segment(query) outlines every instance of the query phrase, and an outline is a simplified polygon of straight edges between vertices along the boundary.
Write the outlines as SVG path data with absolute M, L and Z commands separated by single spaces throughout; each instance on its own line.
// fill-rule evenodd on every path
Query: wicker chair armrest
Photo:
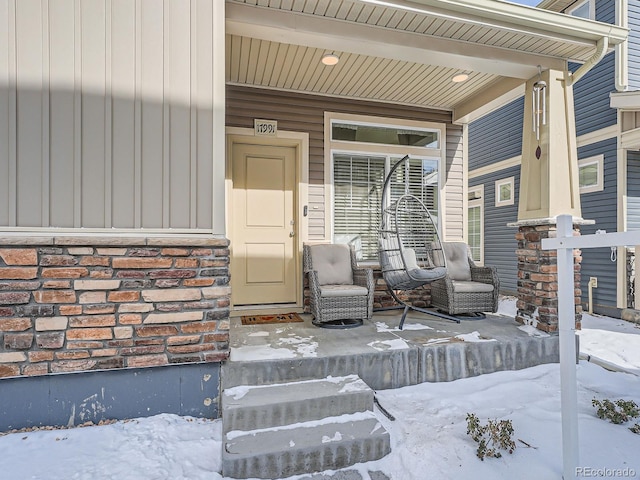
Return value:
M 366 288 L 370 291 L 373 291 L 374 286 L 373 275 L 373 270 L 370 268 L 365 268 L 359 267 L 354 269 L 353 270 L 353 275 L 354 285 L 361 286 Z
M 320 298 L 320 287 L 317 270 L 310 270 L 307 272 L 309 281 L 309 287 L 312 295 L 316 298 Z
M 431 284 L 437 283 L 437 284 L 442 286 L 448 290 L 448 291 L 453 292 L 453 281 L 449 275 L 448 274 L 443 277 L 431 282 Z
M 471 269 L 472 282 L 473 281 L 482 283 L 491 284 L 497 287 L 499 284 L 498 276 L 496 267 L 482 266 L 477 266 L 472 268 Z

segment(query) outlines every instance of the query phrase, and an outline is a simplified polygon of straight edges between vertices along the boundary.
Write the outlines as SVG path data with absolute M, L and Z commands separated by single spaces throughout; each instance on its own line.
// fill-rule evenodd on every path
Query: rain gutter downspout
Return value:
M 597 43 L 597 49 L 593 56 L 590 58 L 574 72 L 569 74 L 567 83 L 568 87 L 574 84 L 593 68 L 603 58 L 607 52 L 609 41 L 609 37 L 601 37 Z
M 615 46 L 616 53 L 615 78 L 615 87 L 617 91 L 626 91 L 628 87 L 628 38 Z M 586 61 L 579 69 L 569 75 L 568 85 L 572 85 L 580 79 L 593 68 L 596 64 L 600 62 L 607 52 L 609 44 L 609 37 L 603 37 L 597 41 L 597 49 L 593 56 Z M 628 28 L 628 0 L 618 0 L 616 3 L 616 25 L 624 28 Z
M 616 91 L 621 92 L 627 91 L 628 87 L 628 38 L 615 46 L 615 85 Z M 616 3 L 616 25 L 624 28 L 628 28 L 628 0 L 618 0 Z

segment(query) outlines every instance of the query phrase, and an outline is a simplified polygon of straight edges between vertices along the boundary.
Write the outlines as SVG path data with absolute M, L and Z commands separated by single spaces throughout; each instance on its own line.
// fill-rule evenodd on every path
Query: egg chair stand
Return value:
M 417 195 L 424 197 L 424 186 L 429 182 L 434 182 L 433 175 L 423 171 L 422 163 L 419 159 L 412 162 L 408 154 L 394 165 L 385 179 L 382 193 L 381 208 L 381 221 L 378 240 L 378 248 L 381 271 L 389 292 L 393 299 L 404 309 L 399 326 L 402 331 L 408 310 L 415 310 L 426 314 L 460 323 L 460 319 L 440 311 L 414 306 L 402 299 L 398 292 L 409 291 L 445 277 L 447 273 L 446 261 L 436 222 L 424 202 Z M 437 196 L 437 177 L 434 189 Z

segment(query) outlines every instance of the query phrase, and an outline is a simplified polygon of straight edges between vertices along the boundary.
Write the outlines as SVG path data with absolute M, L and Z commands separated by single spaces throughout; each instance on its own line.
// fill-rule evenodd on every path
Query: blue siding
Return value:
M 629 90 L 640 90 L 640 1 L 636 0 L 630 0 L 628 8 L 628 19 L 630 31 L 629 33 L 628 50 Z
M 596 0 L 596 20 L 604 23 L 615 24 L 615 2 L 610 0 Z M 633 3 L 638 0 L 630 0 L 629 3 Z
M 576 134 L 579 136 L 616 124 L 617 120 L 617 111 L 609 106 L 610 102 L 609 94 L 615 91 L 615 52 L 611 52 L 581 79 L 574 86 L 574 104 L 576 120 Z M 596 21 L 612 24 L 615 23 L 615 2 L 608 0 L 597 0 L 596 5 Z M 577 64 L 570 64 L 570 70 L 574 71 L 581 65 Z M 637 2 L 637 0 L 631 0 L 631 3 Z
M 627 231 L 640 230 L 640 152 L 634 151 L 629 151 L 627 155 Z
M 578 159 L 604 154 L 604 191 L 581 194 L 582 215 L 584 219 L 596 221 L 595 225 L 582 225 L 581 230 L 582 234 L 593 234 L 598 228 L 610 232 L 617 232 L 617 167 L 617 160 L 616 139 L 612 138 L 601 142 L 578 148 Z M 607 248 L 584 249 L 582 253 L 581 286 L 583 300 L 587 300 L 588 289 L 587 287 L 590 276 L 598 277 L 598 287 L 593 290 L 594 304 L 616 306 L 616 290 L 617 280 L 616 263 L 610 261 L 611 250 Z
M 469 166 L 469 171 L 500 161 L 520 155 L 522 151 L 524 96 L 471 123 L 468 130 Z
M 520 167 L 516 167 L 469 180 L 470 187 L 485 184 L 484 216 L 485 264 L 498 266 L 503 290 L 515 290 L 517 285 L 517 263 L 514 251 L 516 247 L 515 230 L 506 228 L 505 224 L 517 221 L 517 196 L 515 206 L 495 208 L 494 199 L 494 180 L 512 176 L 516 178 L 516 193 L 518 192 Z M 520 98 L 469 125 L 469 172 L 521 154 L 524 98 Z M 577 135 L 582 135 L 617 124 L 617 111 L 609 107 L 609 94 L 615 90 L 615 55 L 612 51 L 574 86 L 574 100 Z M 584 219 L 597 221 L 595 225 L 582 226 L 581 231 L 585 234 L 594 233 L 597 228 L 611 232 L 617 230 L 616 139 L 612 139 L 580 148 L 577 157 L 584 158 L 602 154 L 605 158 L 605 190 L 581 195 L 582 213 Z M 610 248 L 583 250 L 581 289 L 586 299 L 589 276 L 598 276 L 600 286 L 594 290 L 594 302 L 598 304 L 616 306 L 616 264 L 610 261 Z M 630 27 L 637 26 L 630 49 L 630 61 L 635 69 L 629 73 L 640 88 L 640 0 L 630 0 Z M 638 185 L 629 204 L 630 211 L 629 222 L 640 228 L 640 154 L 636 157 L 630 154 L 629 169 L 629 189 L 635 188 L 630 184 Z M 596 0 L 596 17 L 599 22 L 615 23 L 615 2 L 608 0 Z M 575 72 L 579 64 L 570 64 L 569 68 Z
M 517 243 L 515 239 L 516 230 L 505 226 L 509 223 L 516 222 L 519 190 L 520 170 L 518 166 L 471 179 L 469 183 L 470 188 L 484 184 L 484 264 L 497 267 L 501 281 L 501 290 L 509 292 L 517 291 L 517 260 L 515 254 Z M 605 168 L 604 191 L 581 194 L 582 215 L 584 219 L 596 221 L 595 225 L 585 225 L 581 227 L 582 234 L 593 234 L 598 228 L 612 232 L 617 230 L 616 200 L 617 196 L 616 181 L 616 169 L 617 155 L 615 138 L 580 148 L 578 154 L 582 158 L 603 154 Z M 598 277 L 599 287 L 594 290 L 594 304 L 616 306 L 616 264 L 610 261 L 610 249 L 600 248 L 598 249 L 586 249 L 582 252 L 581 287 L 585 301 L 588 290 L 587 286 L 590 276 Z M 516 200 L 514 206 L 495 207 L 495 181 L 514 175 Z M 640 160 L 637 164 L 638 186 L 638 221 L 640 225 Z
M 505 225 L 517 221 L 517 201 L 519 193 L 520 167 L 518 166 L 472 179 L 470 183 L 470 187 L 484 184 L 484 197 L 483 201 L 484 215 L 484 265 L 497 267 L 501 285 L 501 291 L 512 293 L 517 292 L 517 259 L 515 253 L 517 246 L 516 236 L 517 228 L 509 228 Z M 495 207 L 495 181 L 506 178 L 514 176 L 514 188 L 515 200 L 514 205 Z
M 574 103 L 576 122 L 576 132 L 578 136 L 616 124 L 617 120 L 617 110 L 610 107 L 609 94 L 615 90 L 615 53 L 611 52 L 598 64 L 574 85 Z M 576 65 L 571 65 L 571 71 L 576 69 Z

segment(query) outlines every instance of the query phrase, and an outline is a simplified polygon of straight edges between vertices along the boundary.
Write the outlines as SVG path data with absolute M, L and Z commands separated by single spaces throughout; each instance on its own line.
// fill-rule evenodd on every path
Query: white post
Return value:
M 640 245 L 635 245 L 634 272 L 634 309 L 640 309 Z M 627 275 L 627 269 L 626 264 L 624 267 L 625 275 Z M 626 292 L 625 293 L 625 306 L 627 305 Z
M 576 362 L 575 325 L 575 294 L 573 249 L 583 249 L 633 245 L 638 246 L 637 254 L 640 255 L 640 231 L 597 234 L 573 237 L 573 220 L 571 215 L 557 215 L 557 238 L 547 238 L 542 240 L 541 249 L 546 250 L 557 249 L 558 285 L 558 305 L 561 379 L 561 401 L 563 456 L 563 480 L 576 479 L 576 470 L 579 460 Z
M 558 248 L 557 253 L 558 283 L 558 318 L 560 356 L 562 432 L 563 454 L 563 480 L 575 479 L 579 458 L 577 400 L 576 353 L 575 322 L 575 294 L 573 248 Z M 573 220 L 571 215 L 558 215 L 557 220 L 557 239 L 573 237 Z

